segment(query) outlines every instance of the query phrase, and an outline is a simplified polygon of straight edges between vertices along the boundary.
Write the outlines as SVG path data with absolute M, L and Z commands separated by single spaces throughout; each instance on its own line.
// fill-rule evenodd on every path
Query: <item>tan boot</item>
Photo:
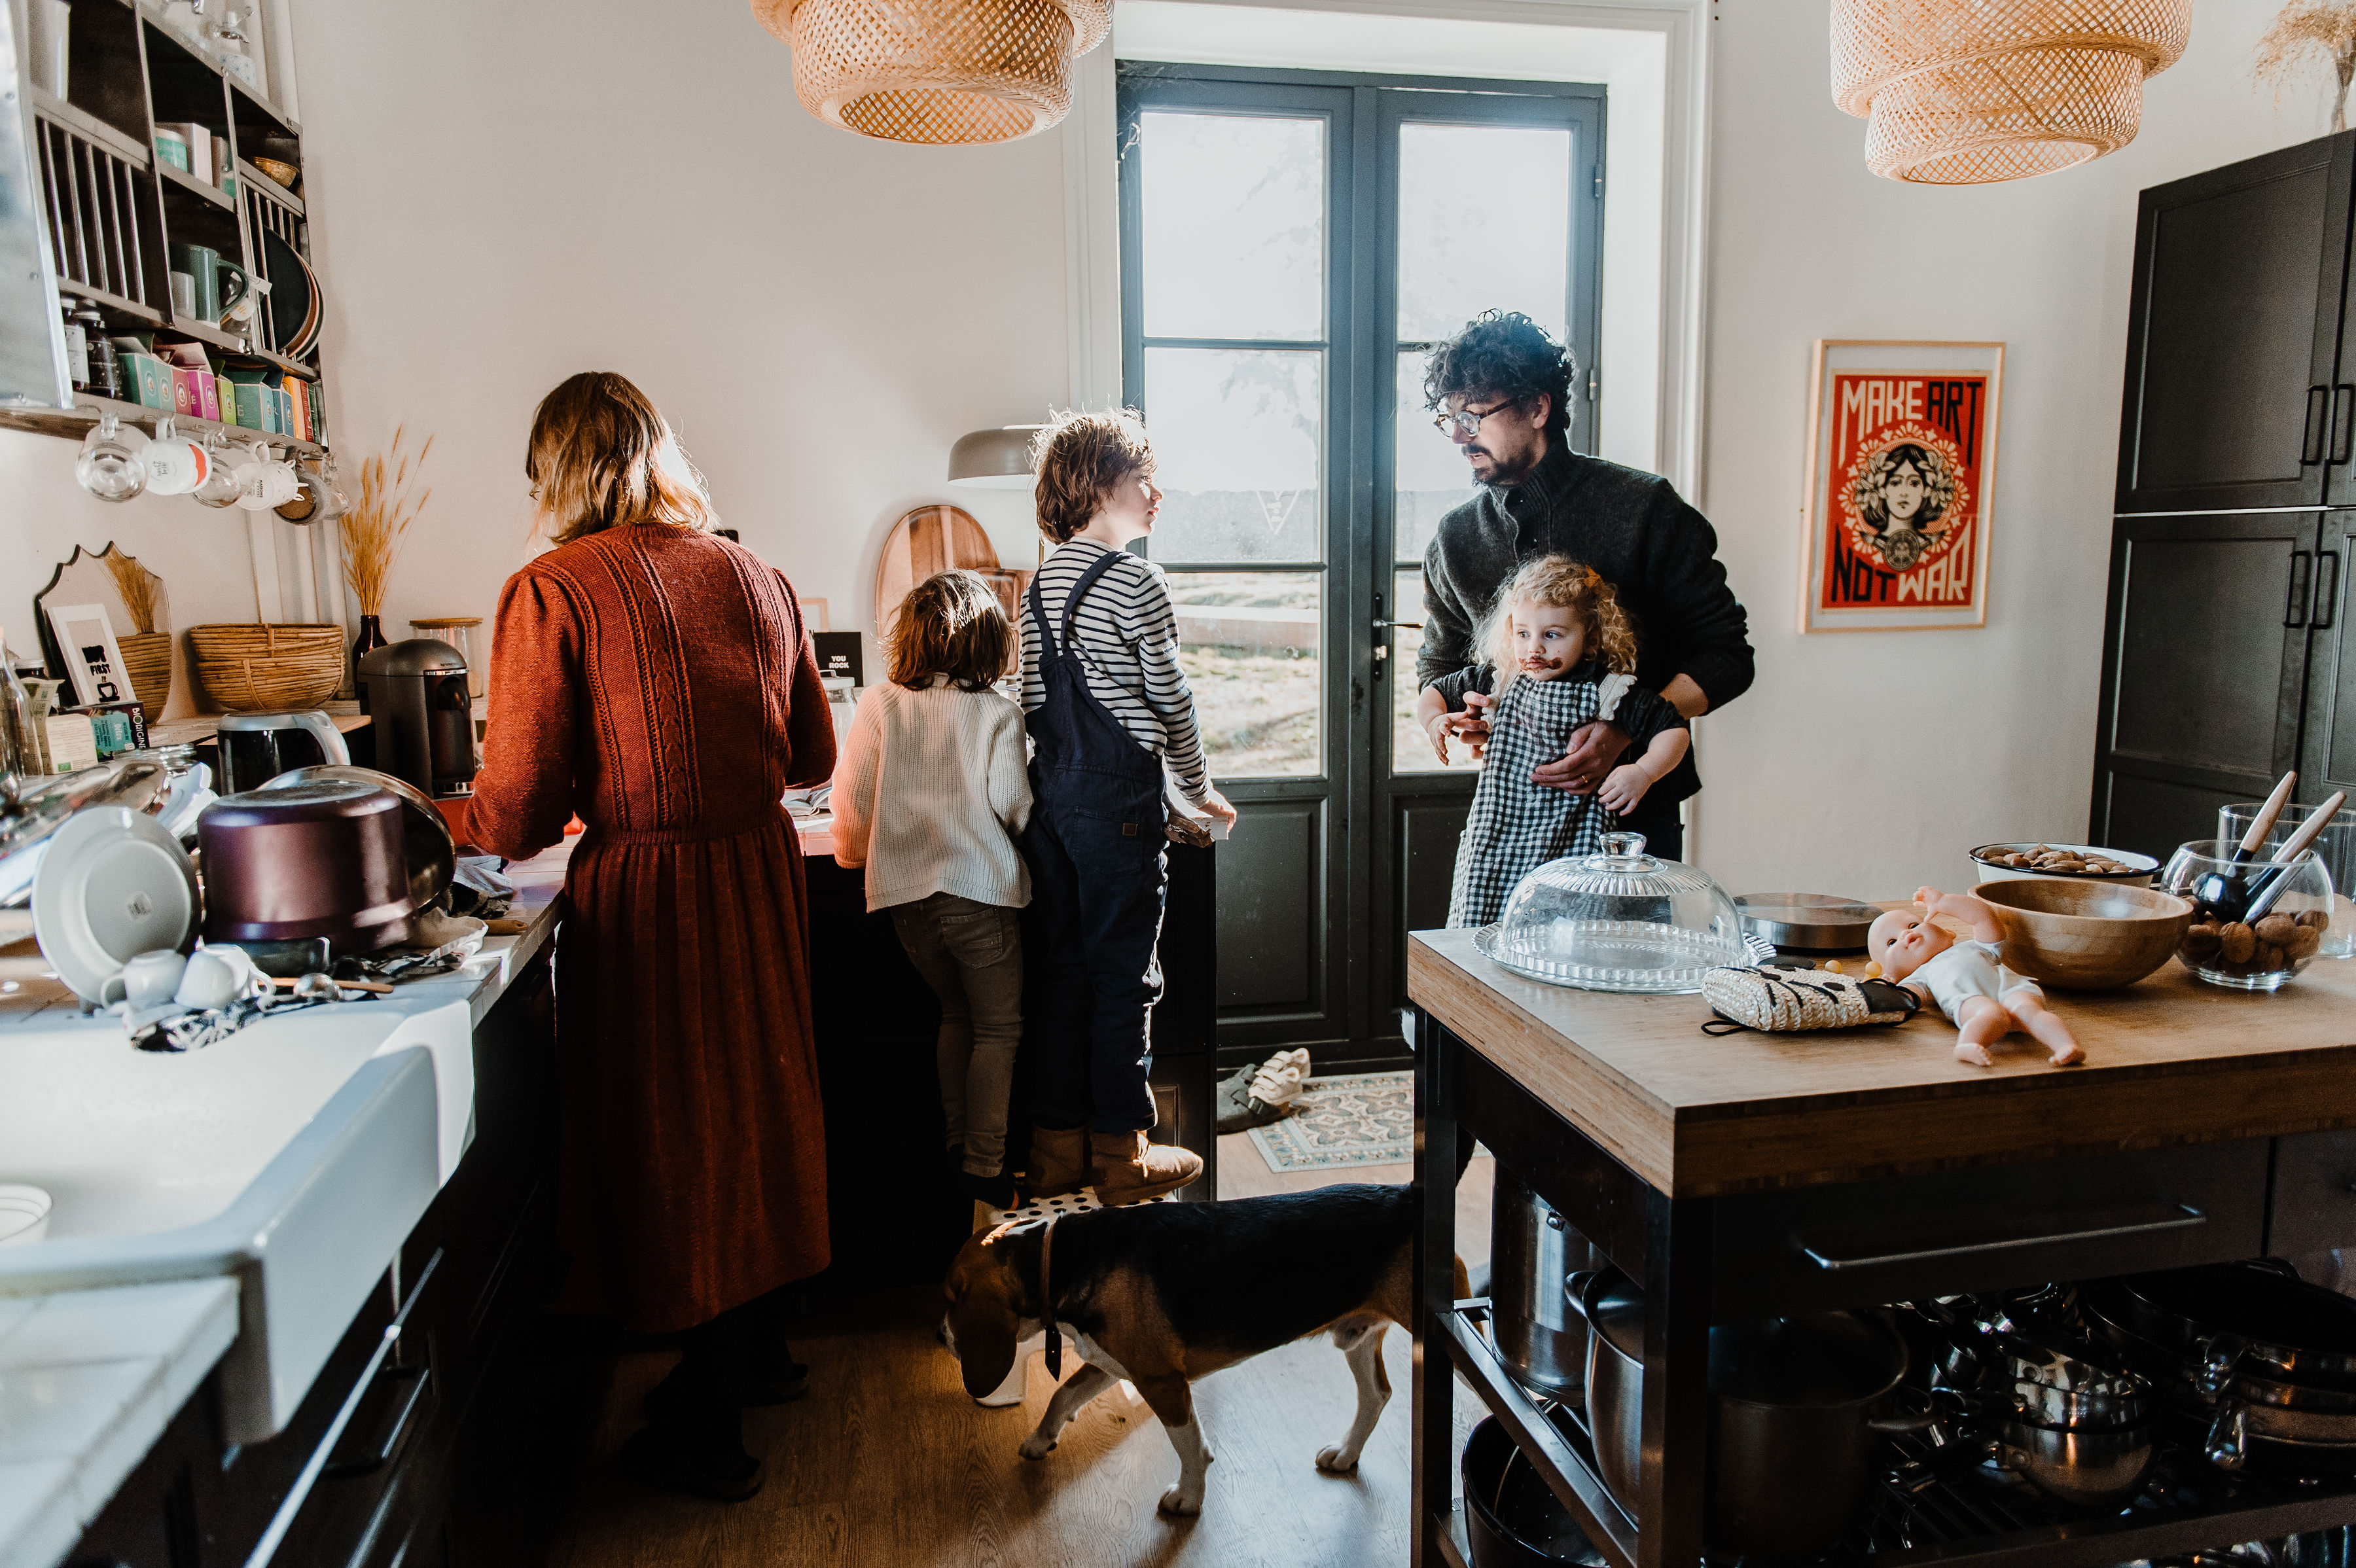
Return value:
M 1087 1184 L 1090 1179 L 1087 1136 L 1086 1128 L 1055 1129 L 1033 1126 L 1031 1144 L 1029 1193 L 1033 1199 L 1057 1197 L 1075 1192 Z
M 1178 1146 L 1151 1144 L 1144 1131 L 1116 1133 L 1090 1133 L 1091 1174 L 1099 1202 L 1109 1207 L 1148 1200 L 1188 1185 L 1201 1174 L 1204 1162 L 1200 1155 Z

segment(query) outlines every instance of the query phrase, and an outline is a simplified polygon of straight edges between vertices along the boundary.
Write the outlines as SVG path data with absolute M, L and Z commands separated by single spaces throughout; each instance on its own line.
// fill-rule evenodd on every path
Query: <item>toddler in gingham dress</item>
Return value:
M 1611 585 L 1591 569 L 1560 555 L 1545 555 L 1526 564 L 1500 596 L 1479 639 L 1485 663 L 1441 677 L 1424 688 L 1416 714 L 1443 764 L 1451 734 L 1470 746 L 1483 763 L 1456 859 L 1448 926 L 1471 929 L 1496 921 L 1512 889 L 1526 873 L 1551 859 L 1600 852 L 1602 839 L 1686 754 L 1690 741 L 1686 719 L 1659 696 L 1635 685 L 1635 637 Z M 1532 769 L 1560 758 L 1572 731 L 1595 720 L 1611 720 L 1632 737 L 1629 751 L 1593 795 L 1575 795 L 1533 783 Z

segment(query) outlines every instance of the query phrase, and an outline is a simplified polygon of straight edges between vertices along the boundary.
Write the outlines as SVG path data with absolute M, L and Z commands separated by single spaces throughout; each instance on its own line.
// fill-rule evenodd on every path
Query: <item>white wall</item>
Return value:
M 1751 0 L 1723 7 L 1716 36 L 1705 495 L 1734 584 L 1751 610 L 1760 672 L 1752 693 L 1703 726 L 1698 854 L 1730 889 L 1797 888 L 1892 897 L 1924 882 L 1960 886 L 1967 847 L 1988 840 L 2081 837 L 2086 830 L 2136 191 L 2320 134 L 2324 113 L 2313 96 L 2254 91 L 2247 60 L 2276 0 L 2200 0 L 2190 49 L 2174 69 L 2148 81 L 2139 138 L 2112 157 L 2038 179 L 1984 188 L 1915 188 L 1870 177 L 1862 165 L 1863 125 L 1830 102 L 1825 0 Z M 1997 339 L 2007 342 L 1988 625 L 1983 630 L 1798 635 L 1795 630 L 1811 343 L 1816 338 Z
M 354 456 L 380 446 L 399 422 L 439 436 L 429 475 L 435 495 L 389 586 L 387 615 L 491 614 L 501 582 L 530 552 L 523 447 L 536 401 L 570 372 L 607 368 L 631 376 L 664 408 L 709 479 L 723 520 L 809 596 L 827 598 L 836 629 L 866 628 L 881 534 L 910 507 L 951 499 L 982 519 L 1010 563 L 1033 560 L 1027 496 L 945 489 L 948 447 L 969 429 L 1035 419 L 1066 394 L 1061 149 L 1052 134 L 993 149 L 919 149 L 874 144 L 819 124 L 792 97 L 788 49 L 756 25 L 743 0 L 681 5 L 412 0 L 397 6 L 297 1 L 292 5 L 318 265 L 328 301 L 324 340 L 337 446 Z

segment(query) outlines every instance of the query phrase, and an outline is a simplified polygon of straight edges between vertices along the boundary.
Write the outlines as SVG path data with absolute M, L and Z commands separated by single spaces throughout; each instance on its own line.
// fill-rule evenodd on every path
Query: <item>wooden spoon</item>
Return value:
M 2286 842 L 2272 865 L 2254 882 L 2244 922 L 2253 924 L 2269 911 L 2286 889 L 2297 862 L 2334 819 L 2347 800 L 2346 792 L 2340 790 L 2317 808 Z

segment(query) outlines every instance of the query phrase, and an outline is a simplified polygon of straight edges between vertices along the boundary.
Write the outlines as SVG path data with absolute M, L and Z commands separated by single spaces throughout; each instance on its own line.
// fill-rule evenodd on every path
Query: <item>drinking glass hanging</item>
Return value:
M 989 144 L 1023 137 L 1058 124 L 1069 109 L 1071 62 L 1100 43 L 1109 29 L 1111 0 L 751 0 L 755 16 L 770 32 L 790 44 L 797 95 L 809 113 L 839 127 L 878 139 L 936 145 Z
M 2144 79 L 2176 63 L 2189 42 L 2192 0 L 1835 0 L 1831 36 L 1832 94 L 1843 111 L 1869 120 L 1865 159 L 1876 175 L 1912 182 L 1943 184 L 1990 183 L 2052 172 L 2117 150 L 2133 139 L 2138 127 Z

